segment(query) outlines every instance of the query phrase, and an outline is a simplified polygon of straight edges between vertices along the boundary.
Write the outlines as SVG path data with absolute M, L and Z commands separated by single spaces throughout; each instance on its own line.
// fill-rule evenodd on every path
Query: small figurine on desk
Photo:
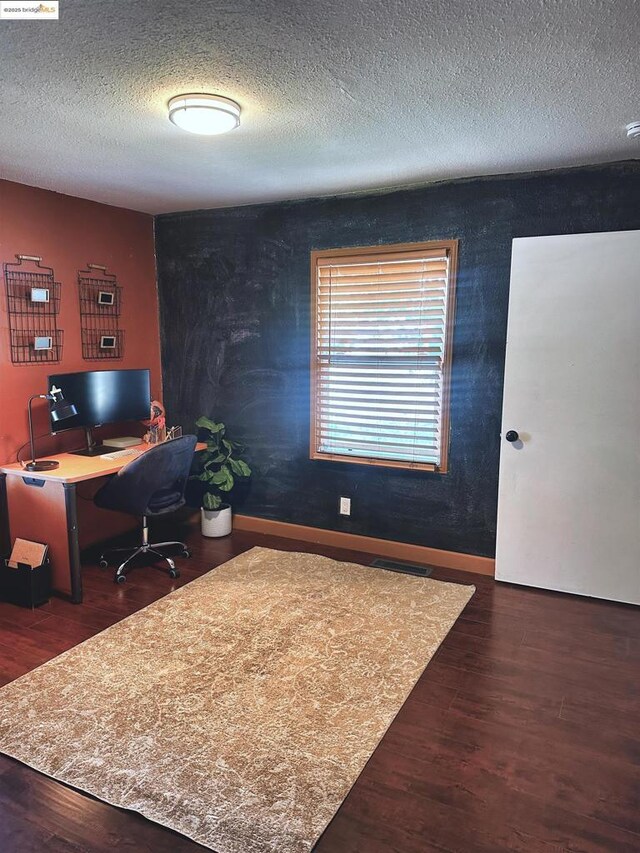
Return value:
M 150 419 L 143 422 L 149 429 L 144 437 L 144 441 L 150 444 L 156 444 L 166 441 L 166 422 L 164 406 L 158 401 L 155 400 L 151 402 Z

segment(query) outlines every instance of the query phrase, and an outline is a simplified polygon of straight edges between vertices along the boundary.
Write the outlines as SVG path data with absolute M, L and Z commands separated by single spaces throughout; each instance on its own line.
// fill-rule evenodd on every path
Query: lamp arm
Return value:
M 31 456 L 31 461 L 35 464 L 35 445 L 33 429 L 32 414 L 32 403 L 34 399 L 51 399 L 51 394 L 41 395 L 37 394 L 30 397 L 28 403 L 28 415 L 29 433 Z

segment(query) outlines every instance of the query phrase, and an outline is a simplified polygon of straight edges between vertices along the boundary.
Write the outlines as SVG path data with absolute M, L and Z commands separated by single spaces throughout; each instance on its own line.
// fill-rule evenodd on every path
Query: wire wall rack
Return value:
M 85 360 L 122 359 L 124 354 L 124 331 L 118 327 L 122 304 L 122 290 L 115 275 L 108 273 L 105 266 L 94 264 L 87 264 L 87 269 L 78 271 L 79 301 L 80 307 L 82 355 Z
M 16 261 L 3 264 L 7 299 L 11 361 L 15 364 L 54 363 L 62 361 L 63 331 L 59 329 L 57 321 L 60 308 L 61 284 L 55 280 L 53 268 L 41 265 L 42 256 L 16 254 Z

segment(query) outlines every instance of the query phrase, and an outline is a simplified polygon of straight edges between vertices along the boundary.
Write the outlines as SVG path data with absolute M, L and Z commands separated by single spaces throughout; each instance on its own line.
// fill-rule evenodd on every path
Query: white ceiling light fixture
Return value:
M 628 138 L 636 138 L 640 137 L 640 121 L 635 121 L 626 125 L 626 130 Z
M 241 107 L 234 101 L 223 96 L 208 94 L 185 94 L 172 97 L 168 104 L 169 118 L 177 127 L 189 132 L 204 135 L 215 135 L 225 133 L 239 126 Z

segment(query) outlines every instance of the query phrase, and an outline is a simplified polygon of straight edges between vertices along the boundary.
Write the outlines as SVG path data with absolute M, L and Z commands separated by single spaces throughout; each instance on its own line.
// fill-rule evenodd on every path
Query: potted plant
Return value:
M 226 436 L 226 426 L 203 416 L 196 421 L 196 425 L 202 433 L 207 445 L 206 451 L 196 454 L 195 461 L 197 468 L 191 479 L 196 479 L 204 484 L 201 512 L 201 528 L 203 536 L 216 537 L 228 535 L 232 528 L 232 506 L 225 500 L 238 478 L 247 479 L 251 474 L 251 469 L 241 457 L 244 447 Z

